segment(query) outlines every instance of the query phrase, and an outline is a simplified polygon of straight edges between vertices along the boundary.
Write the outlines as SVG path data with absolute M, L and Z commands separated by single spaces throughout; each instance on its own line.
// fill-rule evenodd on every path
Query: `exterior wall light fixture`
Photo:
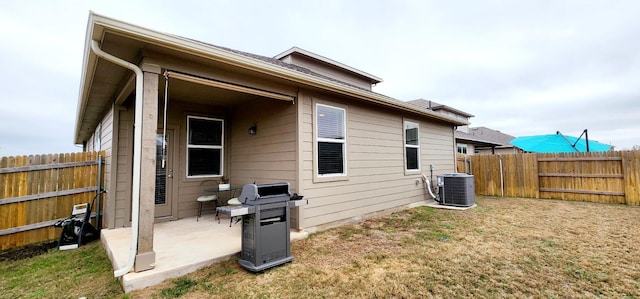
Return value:
M 257 133 L 257 127 L 255 124 L 248 129 L 248 134 L 251 135 L 256 135 Z

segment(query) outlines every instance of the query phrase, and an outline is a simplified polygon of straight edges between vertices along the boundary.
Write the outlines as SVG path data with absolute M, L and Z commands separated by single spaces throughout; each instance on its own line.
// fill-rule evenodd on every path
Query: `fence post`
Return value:
M 498 155 L 499 163 L 500 179 L 501 197 L 504 197 L 504 172 L 502 160 L 502 157 L 499 153 Z
M 96 227 L 99 233 L 101 229 L 101 196 L 103 188 L 102 181 L 103 180 L 102 175 L 103 159 L 102 155 L 98 153 L 97 177 L 96 206 L 96 217 L 95 221 Z
M 532 174 L 534 178 L 534 184 L 533 188 L 535 188 L 535 198 L 540 198 L 540 185 L 539 168 L 538 155 L 532 154 L 531 154 L 533 162 Z
M 625 201 L 627 205 L 640 205 L 640 190 L 639 186 L 640 182 L 640 151 L 622 151 L 621 154 L 624 185 Z

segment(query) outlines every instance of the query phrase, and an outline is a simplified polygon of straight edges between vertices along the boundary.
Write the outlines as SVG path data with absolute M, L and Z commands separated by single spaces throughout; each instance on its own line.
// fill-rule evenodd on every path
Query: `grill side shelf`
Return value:
M 287 203 L 290 208 L 294 207 L 303 206 L 307 205 L 308 203 L 309 202 L 305 199 L 302 199 L 298 200 L 292 200 Z
M 227 206 L 217 207 L 217 212 L 224 214 L 230 217 L 234 217 L 246 215 L 255 213 L 255 206 L 244 205 L 240 205 L 238 206 Z

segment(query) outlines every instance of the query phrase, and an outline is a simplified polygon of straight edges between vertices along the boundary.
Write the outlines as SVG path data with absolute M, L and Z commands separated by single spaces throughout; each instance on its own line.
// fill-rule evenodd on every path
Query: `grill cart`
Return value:
M 238 206 L 228 206 L 218 207 L 217 211 L 232 217 L 242 216 L 242 245 L 239 263 L 245 269 L 255 273 L 293 261 L 290 250 L 290 208 L 304 205 L 308 202 L 297 194 L 291 195 L 288 182 L 269 184 L 248 184 L 243 186 L 239 201 L 243 204 Z

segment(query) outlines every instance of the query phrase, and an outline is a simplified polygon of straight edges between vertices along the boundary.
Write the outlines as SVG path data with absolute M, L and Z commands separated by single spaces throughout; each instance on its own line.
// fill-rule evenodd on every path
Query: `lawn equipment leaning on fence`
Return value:
M 99 232 L 90 222 L 91 212 L 97 197 L 105 191 L 100 190 L 94 197 L 91 204 L 85 203 L 74 205 L 71 214 L 68 218 L 59 220 L 53 224 L 53 226 L 63 228 L 58 242 L 59 250 L 65 250 L 76 249 L 81 245 L 99 238 Z

